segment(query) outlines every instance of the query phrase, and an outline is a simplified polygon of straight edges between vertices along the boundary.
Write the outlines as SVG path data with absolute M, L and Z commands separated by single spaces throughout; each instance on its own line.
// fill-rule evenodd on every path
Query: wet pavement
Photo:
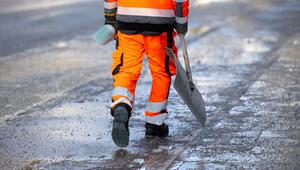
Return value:
M 151 86 L 151 76 L 146 62 L 137 88 L 133 116 L 130 122 L 130 145 L 124 149 L 114 145 L 110 137 L 112 119 L 109 113 L 111 83 L 110 70 L 110 54 L 113 49 L 113 43 L 103 47 L 98 46 L 91 40 L 90 35 L 80 35 L 70 40 L 62 39 L 57 41 L 53 40 L 48 44 L 0 58 L 0 169 L 203 169 L 299 169 L 300 139 L 300 59 L 299 55 L 300 45 L 300 2 L 295 0 L 238 1 L 201 5 L 191 10 L 190 29 L 187 39 L 194 80 L 206 102 L 208 118 L 206 127 L 202 129 L 172 87 L 169 100 L 169 116 L 166 122 L 170 127 L 170 136 L 165 139 L 144 139 L 144 119 L 143 112 Z

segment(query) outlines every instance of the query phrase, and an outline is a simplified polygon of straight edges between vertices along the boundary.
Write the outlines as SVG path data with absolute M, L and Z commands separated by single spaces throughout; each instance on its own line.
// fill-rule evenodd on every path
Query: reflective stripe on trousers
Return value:
M 157 125 L 162 125 L 167 117 L 168 114 L 166 113 L 162 113 L 164 114 L 161 114 L 153 116 L 146 116 L 146 122 L 149 123 Z
M 146 122 L 153 124 L 159 125 L 163 124 L 163 123 L 167 116 L 166 110 L 167 108 L 167 101 L 165 100 L 161 102 L 148 102 L 146 106 L 145 114 L 146 118 Z
M 134 98 L 132 94 L 126 89 L 128 88 L 118 86 L 114 88 L 112 94 L 112 98 L 115 99 L 111 105 L 111 109 L 112 108 L 118 104 L 121 103 L 125 103 L 132 107 L 133 98 Z
M 117 86 L 117 88 L 116 86 L 113 90 L 113 92 L 112 96 L 123 96 L 127 98 L 131 101 L 133 100 L 133 96 L 126 88 Z
M 154 113 L 160 113 L 162 111 L 167 109 L 167 104 L 166 100 L 162 102 L 148 102 L 146 106 L 146 114 L 147 112 Z

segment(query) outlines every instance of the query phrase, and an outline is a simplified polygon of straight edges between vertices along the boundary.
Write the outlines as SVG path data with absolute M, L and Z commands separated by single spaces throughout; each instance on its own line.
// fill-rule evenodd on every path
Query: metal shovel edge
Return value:
M 176 76 L 174 82 L 174 87 L 180 96 L 196 118 L 203 128 L 205 126 L 206 118 L 206 113 L 205 104 L 201 94 L 193 82 L 190 65 L 187 50 L 186 44 L 185 40 L 184 35 L 179 34 L 182 50 L 184 60 L 185 64 L 185 70 L 183 67 L 180 62 L 176 56 L 170 48 L 166 48 L 167 55 L 171 57 L 174 61 L 176 66 Z

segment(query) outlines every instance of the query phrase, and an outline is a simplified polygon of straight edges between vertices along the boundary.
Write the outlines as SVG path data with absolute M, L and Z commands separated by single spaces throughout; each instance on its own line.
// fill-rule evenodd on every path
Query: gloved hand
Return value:
M 118 28 L 116 19 L 115 21 L 105 20 L 105 24 L 109 24 L 109 25 L 113 26 L 116 31 L 116 33 L 118 29 L 116 28 Z
M 187 33 L 188 27 L 188 23 L 181 24 L 177 23 L 175 25 L 175 29 L 178 34 L 186 35 L 185 34 Z

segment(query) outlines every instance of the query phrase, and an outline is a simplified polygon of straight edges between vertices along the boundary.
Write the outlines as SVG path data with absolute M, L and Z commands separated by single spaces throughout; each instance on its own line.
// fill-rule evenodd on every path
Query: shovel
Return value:
M 178 59 L 170 48 L 166 48 L 167 55 L 172 57 L 176 65 L 176 77 L 174 83 L 174 87 L 185 103 L 200 123 L 203 128 L 205 126 L 206 118 L 206 114 L 205 105 L 202 97 L 196 86 L 194 84 L 192 78 L 191 70 L 185 40 L 184 35 L 180 34 L 179 35 L 182 48 L 183 56 L 185 64 L 185 70 Z

